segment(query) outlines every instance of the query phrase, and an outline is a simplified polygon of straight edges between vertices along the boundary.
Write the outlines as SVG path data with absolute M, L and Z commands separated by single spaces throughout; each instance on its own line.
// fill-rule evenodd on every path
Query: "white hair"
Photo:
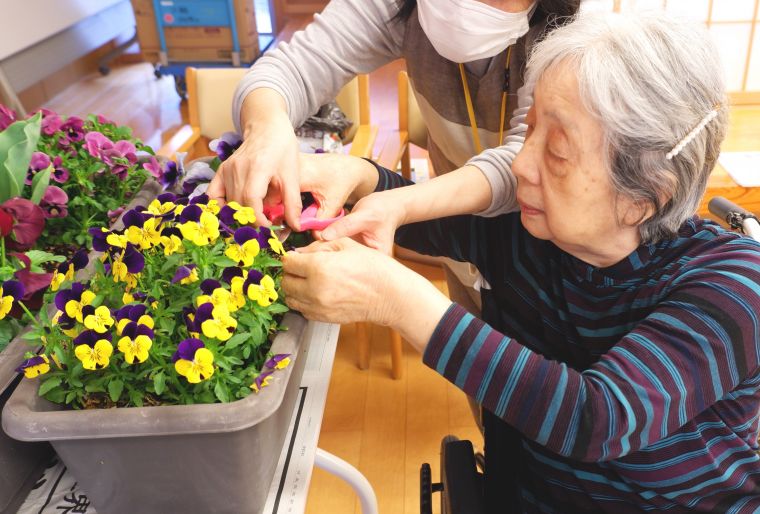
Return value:
M 704 27 L 692 22 L 669 18 L 662 12 L 618 14 L 606 13 L 582 13 L 571 23 L 551 31 L 547 37 L 535 46 L 528 63 L 526 81 L 531 87 L 549 71 L 565 63 L 576 73 L 580 95 L 587 110 L 600 121 L 605 135 L 606 159 L 611 172 L 611 182 L 617 192 L 650 209 L 651 215 L 639 225 L 643 242 L 651 242 L 674 237 L 684 221 L 694 214 L 705 191 L 708 177 L 717 159 L 728 121 L 726 96 L 722 69 L 717 51 Z

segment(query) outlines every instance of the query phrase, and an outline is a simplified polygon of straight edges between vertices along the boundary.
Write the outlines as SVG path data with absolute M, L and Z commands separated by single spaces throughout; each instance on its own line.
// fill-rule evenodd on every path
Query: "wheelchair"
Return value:
M 482 461 L 478 462 L 471 441 L 460 440 L 453 436 L 446 436 L 441 443 L 441 482 L 432 483 L 431 468 L 428 463 L 423 463 L 420 470 L 420 514 L 432 514 L 433 493 L 440 493 L 441 514 L 485 514 L 483 487 Z M 755 215 L 722 197 L 715 197 L 708 203 L 708 208 L 711 213 L 723 220 L 732 228 L 760 242 L 760 223 Z

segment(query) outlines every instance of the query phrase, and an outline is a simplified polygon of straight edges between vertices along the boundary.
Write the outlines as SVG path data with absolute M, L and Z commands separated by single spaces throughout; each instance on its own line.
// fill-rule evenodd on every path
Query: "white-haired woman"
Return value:
M 423 361 L 481 402 L 485 410 L 485 494 L 489 512 L 641 512 L 645 511 L 749 513 L 760 509 L 760 459 L 757 454 L 760 359 L 760 244 L 693 216 L 727 128 L 727 108 L 719 61 L 704 30 L 652 13 L 645 16 L 586 15 L 552 33 L 536 49 L 529 62 L 528 81 L 535 86 L 526 145 L 513 164 L 521 212 L 493 218 L 459 216 L 399 227 L 395 241 L 414 250 L 475 262 L 484 277 L 482 322 L 449 300 L 425 280 L 383 254 L 344 238 L 286 255 L 284 286 L 289 305 L 311 318 L 340 322 L 367 320 L 392 326 L 423 354 Z M 388 228 L 387 218 L 403 223 L 417 185 L 373 194 L 360 201 L 345 225 L 370 239 Z M 401 186 L 398 176 L 359 159 L 347 167 L 359 186 L 357 194 Z

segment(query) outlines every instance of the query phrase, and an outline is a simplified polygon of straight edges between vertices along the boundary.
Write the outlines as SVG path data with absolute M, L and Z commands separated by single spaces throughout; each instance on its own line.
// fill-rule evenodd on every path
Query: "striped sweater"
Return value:
M 397 244 L 424 253 L 475 263 L 490 287 L 482 290 L 483 322 L 454 303 L 440 321 L 424 352 L 423 361 L 477 400 L 485 407 L 486 499 L 490 512 L 608 512 L 618 514 L 647 511 L 733 513 L 760 512 L 760 460 L 757 454 L 760 365 L 760 244 L 695 216 L 682 225 L 677 239 L 642 245 L 621 262 L 606 268 L 594 267 L 529 234 L 522 226 L 518 212 L 493 218 L 462 216 L 408 225 L 397 231 Z M 378 190 L 401 186 L 399 175 L 382 170 Z

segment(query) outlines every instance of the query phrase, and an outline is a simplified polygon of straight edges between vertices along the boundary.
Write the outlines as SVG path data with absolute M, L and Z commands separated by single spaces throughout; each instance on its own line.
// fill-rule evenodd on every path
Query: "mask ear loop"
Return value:
M 685 136 L 675 145 L 671 151 L 666 154 L 666 159 L 671 160 L 676 156 L 718 115 L 721 108 L 718 104 L 714 109 L 707 113 L 699 123 Z

